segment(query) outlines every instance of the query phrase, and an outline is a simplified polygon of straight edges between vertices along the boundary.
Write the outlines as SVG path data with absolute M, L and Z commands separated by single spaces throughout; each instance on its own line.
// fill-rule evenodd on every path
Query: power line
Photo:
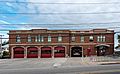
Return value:
M 66 12 L 62 13 L 56 13 L 58 12 L 54 13 L 53 12 L 51 13 L 12 13 L 14 12 L 10 13 L 0 13 L 1 14 L 19 14 L 32 15 L 67 15 L 72 14 L 76 15 L 85 14 L 120 14 L 120 11 L 116 12 L 85 12 L 87 13 L 83 12 L 84 13 L 80 12 L 82 13 L 78 12 L 74 12 L 72 13 L 73 12 L 69 13 L 64 13 Z
M 99 3 L 101 2 L 93 2 L 87 3 L 75 2 L 76 3 L 68 2 L 61 2 L 57 3 L 59 2 L 55 3 L 57 2 L 53 3 L 47 2 L 48 3 L 38 2 L 32 2 L 28 1 L 30 2 L 18 1 L 0 1 L 2 3 L 8 3 L 6 2 L 11 3 L 23 3 L 36 4 L 120 4 L 120 2 L 107 2 L 101 3 L 103 2 Z
M 69 27 L 73 26 L 77 27 L 75 26 L 79 27 L 83 25 L 83 26 L 86 25 L 91 26 L 87 29 L 93 29 L 94 27 L 94 25 L 100 25 L 98 26 L 103 25 L 107 25 L 106 26 L 109 24 L 109 25 L 112 24 L 120 24 L 120 22 L 98 22 L 94 23 L 95 22 L 91 23 L 85 23 L 71 24 L 67 23 L 69 24 L 56 23 L 58 24 L 52 23 L 48 24 L 42 23 L 44 24 L 41 23 L 37 24 L 33 23 L 35 24 L 0 24 L 1 25 L 3 25 L 10 26 L 8 25 L 17 26 L 32 27 L 39 27 L 37 28 L 45 26 L 44 27 L 46 26 L 49 27 L 54 27 L 52 26 L 56 27 L 54 26 L 59 27 L 64 27 L 64 29 L 66 25 L 66 27 L 70 26 Z M 114 26 L 112 27 L 111 25 L 110 27 L 104 27 L 107 29 L 113 29 L 120 28 L 120 26 Z M 0 31 L 5 31 L 14 30 L 16 29 L 0 29 Z M 100 27 L 96 27 L 98 28 Z
M 91 22 L 89 23 L 81 23 L 75 24 L 65 23 L 67 24 L 59 23 L 48 23 L 50 24 L 44 23 L 37 23 L 25 24 L 21 24 L 17 23 L 13 24 L 0 24 L 1 25 L 8 25 L 6 26 L 11 25 L 18 25 L 31 26 L 43 25 L 46 26 L 44 25 L 49 26 L 54 26 L 52 25 L 58 26 L 63 25 L 61 26 L 65 25 L 65 26 L 69 25 L 67 26 L 72 25 L 89 25 L 102 24 L 100 25 L 105 24 L 120 24 L 120 22 Z
M 112 27 L 100 28 L 86 28 L 89 29 L 113 29 L 120 28 L 120 26 L 118 27 Z M 0 31 L 4 31 L 17 30 L 21 30 L 19 29 L 0 29 Z M 57 30 L 81 30 L 79 29 L 70 29 L 66 28 L 68 29 L 65 28 L 63 29 L 54 29 Z M 85 29 L 80 29 L 83 30 L 87 30 Z M 33 29 L 34 29 L 34 28 L 33 27 Z M 38 29 L 39 29 L 39 28 L 38 27 Z M 23 29 L 22 28 L 22 30 L 23 30 Z M 27 30 L 28 30 L 28 29 L 27 28 Z M 52 28 L 52 30 L 53 30 L 53 29 Z

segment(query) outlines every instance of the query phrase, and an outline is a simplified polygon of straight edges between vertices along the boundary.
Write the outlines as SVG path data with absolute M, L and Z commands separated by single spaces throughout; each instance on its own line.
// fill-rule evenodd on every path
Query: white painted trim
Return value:
M 39 47 L 38 52 L 38 58 L 41 58 L 41 47 Z
M 52 47 L 52 58 L 54 58 L 54 47 Z
M 14 55 L 13 47 L 11 50 L 11 59 L 15 58 L 13 57 Z
M 25 47 L 24 54 L 24 58 L 27 58 L 27 47 Z
M 46 43 L 34 44 L 29 44 L 25 43 L 27 44 L 8 44 L 11 45 L 42 45 L 40 46 L 45 45 L 50 45 L 48 46 L 52 45 L 56 45 L 56 46 L 61 44 L 64 45 L 92 45 L 105 44 L 115 44 L 113 43 L 53 43 L 49 44 L 51 43 Z
M 69 45 L 69 43 L 42 43 L 34 44 L 30 44 L 24 43 L 26 44 L 8 44 L 11 45 L 25 45 L 23 46 L 28 45 L 41 45 L 39 46 L 46 45 L 50 45 L 48 46 L 53 45 L 58 45 L 62 44 L 65 45 Z

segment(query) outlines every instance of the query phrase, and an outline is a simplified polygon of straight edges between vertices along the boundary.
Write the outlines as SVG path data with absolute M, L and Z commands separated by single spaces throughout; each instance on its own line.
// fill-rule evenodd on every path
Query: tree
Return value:
M 118 42 L 120 45 L 120 35 L 117 36 Z M 119 45 L 114 48 L 116 49 L 120 47 L 120 46 Z
M 4 41 L 2 44 L 2 46 L 9 44 L 9 41 Z
M 8 51 L 3 51 L 2 59 L 3 58 L 10 58 L 10 52 Z

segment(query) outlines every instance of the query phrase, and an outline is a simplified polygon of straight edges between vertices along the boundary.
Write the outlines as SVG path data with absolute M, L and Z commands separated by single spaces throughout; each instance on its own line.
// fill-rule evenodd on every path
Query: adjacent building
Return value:
M 112 30 L 102 29 L 84 30 L 57 30 L 39 29 L 33 29 L 31 30 L 10 30 L 9 33 L 9 48 L 11 52 L 11 58 L 46 58 L 69 57 L 79 57 L 92 56 L 90 55 L 97 56 L 109 55 L 113 54 L 114 50 L 114 31 Z

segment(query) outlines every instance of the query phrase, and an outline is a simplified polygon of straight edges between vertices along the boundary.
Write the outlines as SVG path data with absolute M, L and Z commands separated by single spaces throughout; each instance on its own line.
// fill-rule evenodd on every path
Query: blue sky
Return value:
M 119 18 L 120 18 L 120 14 L 111 14 L 109 13 L 109 14 L 67 14 L 67 15 L 43 15 L 43 14 L 37 14 L 37 15 L 26 15 L 26 14 L 0 14 L 0 29 L 10 29 L 10 30 L 15 30 L 16 29 L 48 28 L 48 29 L 81 29 L 107 28 L 107 29 L 114 29 L 116 32 L 120 31 L 120 28 L 117 28 L 120 27 L 120 23 L 109 23 L 109 24 L 81 24 L 81 23 L 105 23 L 105 22 L 119 22 L 120 20 Z M 0 1 L 16 1 L 16 3 L 5 2 L 3 3 L 3 2 L 0 2 L 0 13 L 96 13 L 96 12 L 119 12 L 120 10 L 120 4 L 31 4 L 31 3 L 27 3 L 27 2 L 36 2 L 36 3 L 41 2 L 41 3 L 113 3 L 113 2 L 120 2 L 119 0 L 0 0 Z M 8 37 L 7 32 L 0 31 L 0 34 L 4 34 L 5 37 Z M 117 40 L 115 35 L 115 43 L 117 45 Z M 40 24 L 40 25 L 30 25 L 30 24 Z M 58 25 L 58 24 L 68 24 L 68 25 Z M 23 2 L 26 2 L 26 3 L 18 3 L 23 1 Z M 11 25 L 11 24 L 19 24 L 19 25 Z M 21 24 L 26 24 L 26 25 L 21 25 Z M 48 24 L 48 25 L 43 25 L 43 24 Z M 57 24 L 57 25 L 52 25 L 52 24 Z M 73 24 L 73 25 L 69 25 L 69 24 Z M 77 24 L 77 25 L 74 25 L 74 24 Z

